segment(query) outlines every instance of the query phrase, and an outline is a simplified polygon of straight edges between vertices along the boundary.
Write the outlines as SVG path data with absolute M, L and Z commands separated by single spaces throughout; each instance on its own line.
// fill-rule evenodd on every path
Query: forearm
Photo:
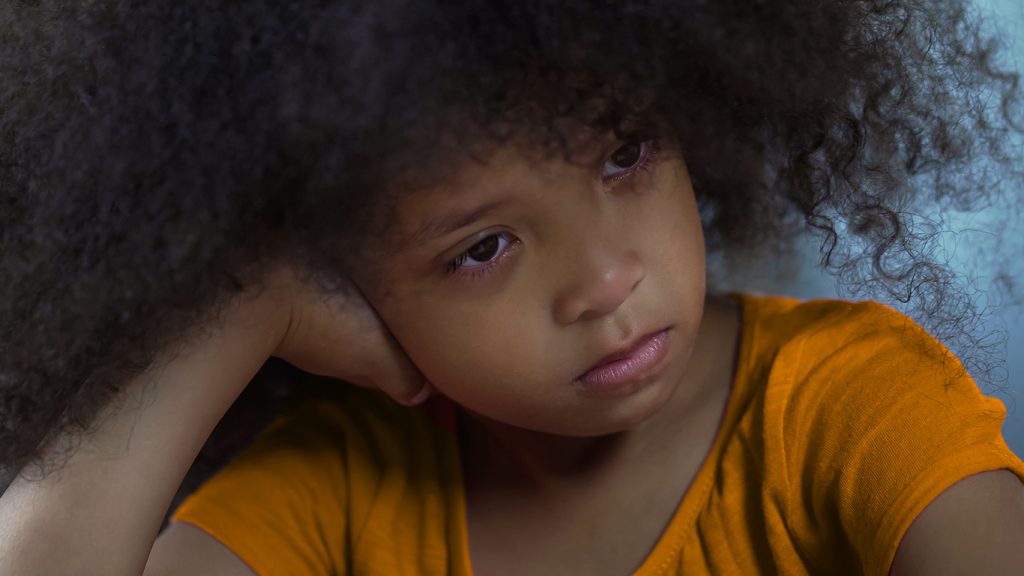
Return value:
M 162 365 L 155 366 L 128 385 L 118 409 L 105 412 L 64 466 L 41 480 L 16 479 L 0 500 L 0 574 L 141 574 L 164 515 L 181 480 L 216 423 L 273 350 L 282 333 L 273 325 L 278 319 L 266 306 L 233 306 L 223 314 L 217 325 L 195 339 Z

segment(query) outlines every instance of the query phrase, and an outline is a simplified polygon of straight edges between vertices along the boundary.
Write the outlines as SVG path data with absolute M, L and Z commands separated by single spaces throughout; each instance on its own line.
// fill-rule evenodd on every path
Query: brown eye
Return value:
M 639 142 L 629 142 L 617 149 L 610 157 L 610 162 L 621 168 L 627 169 L 631 168 L 639 162 L 642 157 L 643 149 L 643 144 Z
M 487 236 L 447 263 L 447 270 L 450 274 L 465 269 L 483 270 L 497 265 L 514 245 L 518 245 L 519 239 L 508 233 L 502 232 Z
M 493 259 L 496 254 L 499 247 L 499 238 L 496 234 L 487 237 L 472 247 L 467 251 L 467 255 L 473 260 L 479 262 L 485 262 Z
M 606 161 L 602 170 L 602 177 L 606 180 L 621 180 L 650 165 L 656 149 L 654 140 L 625 142 L 610 155 Z

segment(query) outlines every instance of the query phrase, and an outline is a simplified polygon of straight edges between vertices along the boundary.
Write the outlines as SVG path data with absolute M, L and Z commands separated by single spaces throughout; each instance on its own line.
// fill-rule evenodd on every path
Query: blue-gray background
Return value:
M 1001 313 L 1009 336 L 1007 342 L 1009 392 L 1014 395 L 1022 408 L 1015 412 L 1011 412 L 1004 427 L 1004 434 L 1010 447 L 1019 455 L 1024 456 L 1024 305 L 1006 307 Z M 1024 75 L 1024 3 L 1019 0 L 977 0 L 978 6 L 994 15 L 997 24 L 1004 30 L 1008 44 L 1008 62 Z M 1020 212 L 1015 212 L 1016 216 L 1010 219 L 1006 237 L 1010 245 L 1010 262 L 1016 263 L 1012 273 L 1020 290 L 1024 291 L 1024 240 L 1024 220 L 1020 216 Z M 1008 196 L 1016 198 L 1024 198 L 1021 190 L 1012 190 Z M 1012 411 L 1013 405 L 1012 399 L 1007 405 Z M 1024 146 L 1024 138 L 1019 145 Z
M 1024 251 L 1024 208 L 1011 200 L 1024 201 L 1024 189 L 1005 189 L 1005 199 L 973 213 L 943 213 L 943 250 L 950 256 L 950 262 L 980 293 L 979 309 L 987 309 L 983 334 L 990 334 L 1006 346 L 997 350 L 998 355 L 1006 360 L 1005 368 L 993 372 L 1001 389 L 983 388 L 986 393 L 1003 401 L 1008 413 L 1003 432 L 1009 447 L 1024 458 L 1024 302 Z M 842 296 L 833 277 L 816 269 L 818 240 L 809 240 L 799 247 L 800 256 L 795 264 L 766 261 L 764 268 L 751 267 L 737 273 L 732 267 L 728 274 L 712 272 L 712 277 L 718 279 L 718 288 L 747 290 L 769 294 L 780 294 L 802 298 Z M 975 6 L 1005 38 L 1006 47 L 1002 64 L 1024 74 L 1024 3 L 1020 0 L 975 0 Z M 998 272 L 1008 275 L 1002 279 L 1016 285 L 1018 303 L 1010 301 L 995 279 Z M 1014 146 L 1024 150 L 1024 136 L 1014 140 Z

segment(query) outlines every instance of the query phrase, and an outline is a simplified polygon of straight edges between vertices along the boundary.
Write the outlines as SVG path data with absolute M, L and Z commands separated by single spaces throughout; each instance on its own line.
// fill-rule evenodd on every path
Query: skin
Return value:
M 698 209 L 684 161 L 671 147 L 594 137 L 575 142 L 574 162 L 526 154 L 516 147 L 504 147 L 482 163 L 469 163 L 446 185 L 403 193 L 395 208 L 392 232 L 378 250 L 373 279 L 360 286 L 402 348 L 436 390 L 466 408 L 460 437 L 466 481 L 470 547 L 474 569 L 484 574 L 555 573 L 621 574 L 638 567 L 659 537 L 710 446 L 728 394 L 738 327 L 738 312 L 734 303 L 705 295 L 705 251 Z M 668 328 L 668 354 L 657 372 L 610 392 L 582 385 L 576 379 L 610 353 L 641 337 Z M 470 213 L 494 203 L 497 208 L 440 235 L 430 223 L 453 213 Z M 528 527 L 566 525 L 556 543 Z M 453 272 L 447 263 L 467 253 L 475 256 Z M 594 542 L 616 543 L 596 554 Z
M 934 500 L 917 518 L 904 536 L 891 568 L 891 576 L 940 575 L 987 575 L 1020 574 L 1024 569 L 1024 553 L 1020 544 L 1024 539 L 1024 486 L 1018 478 L 1005 469 L 971 476 L 955 484 Z M 247 576 L 253 573 L 221 543 L 190 525 L 177 524 L 158 540 L 147 568 L 147 574 L 191 574 L 200 573 Z
M 891 567 L 890 576 L 1012 575 L 1024 572 L 1024 485 L 1018 477 L 1008 470 L 996 470 L 971 476 L 960 481 L 942 493 L 918 516 L 904 535 Z
M 484 219 L 407 249 L 382 245 L 375 274 L 358 285 L 394 339 L 436 390 L 468 408 L 461 436 L 472 564 L 478 574 L 626 574 L 642 561 L 668 521 L 711 444 L 728 394 L 738 329 L 736 304 L 704 294 L 704 247 L 696 204 L 682 158 L 668 149 L 625 178 L 620 167 L 607 161 L 623 144 L 608 138 L 586 141 L 578 151 L 581 162 L 539 161 L 509 149 L 460 173 L 455 185 L 405 195 L 397 206 L 397 223 L 388 238 L 407 239 L 433 217 L 476 207 L 503 194 L 508 201 Z M 573 381 L 610 351 L 662 327 L 670 329 L 669 352 L 659 371 L 610 395 L 585 388 Z M 215 540 L 187 525 L 175 524 L 156 542 L 146 573 L 170 574 L 210 565 L 229 573 L 247 574 L 247 569 Z M 495 230 L 515 235 L 518 244 L 489 275 L 472 280 L 446 275 L 444 262 Z M 327 332 L 317 315 L 299 314 L 279 349 L 308 370 L 329 354 L 305 358 L 305 347 L 324 338 L 303 338 L 301 334 Z M 540 524 L 559 532 L 557 539 L 531 528 Z M 505 318 L 503 330 L 493 330 L 493 318 Z M 319 372 L 338 372 L 330 366 L 318 366 Z
M 703 295 L 703 248 L 692 192 L 682 159 L 666 151 L 656 166 L 612 185 L 600 175 L 618 143 L 609 140 L 586 164 L 545 163 L 512 154 L 491 159 L 486 180 L 467 171 L 463 185 L 408 196 L 398 210 L 413 228 L 443 201 L 470 203 L 489 193 L 516 194 L 515 200 L 455 237 L 440 261 L 492 226 L 515 234 L 523 243 L 514 260 L 476 284 L 444 284 L 426 271 L 437 269 L 399 250 L 382 259 L 390 291 L 360 286 L 368 298 L 326 299 L 285 270 L 273 275 L 268 288 L 242 301 L 214 327 L 128 391 L 157 395 L 101 421 L 85 449 L 78 451 L 65 473 L 37 483 L 16 482 L 0 500 L 0 573 L 134 573 L 159 574 L 251 574 L 242 562 L 215 539 L 187 524 L 174 524 L 150 546 L 170 496 L 210 430 L 267 355 L 278 355 L 304 369 L 383 389 L 405 404 L 422 400 L 424 375 L 435 389 L 470 408 L 460 427 L 472 563 L 476 574 L 626 574 L 640 564 L 661 533 L 712 442 L 729 390 L 739 319 L 732 303 Z M 968 477 L 937 497 L 913 523 L 897 552 L 892 574 L 1015 574 L 1024 571 L 1024 491 L 1019 480 L 1003 470 Z M 599 394 L 578 385 L 573 379 L 613 347 L 642 333 L 661 320 L 672 325 L 670 352 L 659 372 L 615 394 Z M 530 329 L 542 346 L 515 334 Z M 492 317 L 503 317 L 502 329 L 494 331 Z M 425 252 L 429 242 L 419 242 L 415 253 Z
M 467 497 L 470 549 L 475 572 L 487 574 L 556 573 L 623 574 L 637 568 L 656 541 L 683 493 L 666 487 L 688 485 L 710 445 L 727 397 L 739 322 L 737 310 L 728 301 L 705 296 L 704 247 L 693 190 L 682 158 L 666 149 L 645 169 L 608 180 L 609 159 L 623 142 L 599 138 L 594 146 L 582 145 L 585 161 L 575 164 L 529 157 L 510 148 L 464 170 L 448 186 L 405 194 L 397 209 L 396 245 L 387 246 L 380 270 L 387 290 L 367 288 L 368 298 L 407 354 L 437 390 L 468 409 L 460 429 Z M 1016 573 L 1024 570 L 1024 557 L 1014 542 L 1024 541 L 1024 492 L 1021 481 L 1005 470 L 965 478 L 940 495 L 911 525 L 896 555 L 892 574 Z M 572 381 L 608 349 L 666 325 L 671 326 L 671 353 L 663 370 L 648 381 L 613 395 L 596 394 Z M 424 238 L 416 233 L 442 214 L 473 209 L 495 201 L 504 202 L 495 210 L 446 234 Z M 482 257 L 463 275 L 443 275 L 444 264 L 475 245 Z M 492 234 L 507 234 L 493 254 L 478 244 Z M 400 245 L 414 238 L 411 249 Z
M 499 151 L 484 164 L 470 163 L 446 186 L 405 193 L 396 209 L 390 244 L 380 253 L 376 283 L 361 287 L 400 345 L 436 389 L 478 416 L 523 429 L 560 436 L 590 437 L 628 430 L 647 420 L 663 406 L 683 377 L 700 323 L 705 299 L 704 246 L 696 203 L 681 157 L 665 148 L 642 160 L 645 169 L 629 171 L 608 160 L 624 143 L 605 137 L 584 146 L 578 163 L 526 157 L 512 146 Z M 613 351 L 642 336 L 671 327 L 670 359 L 661 377 L 609 395 L 577 384 L 574 380 Z M 439 217 L 480 207 L 498 201 L 501 206 L 450 233 L 425 239 L 416 233 Z M 446 263 L 496 233 L 503 250 L 484 262 L 467 260 L 455 274 L 446 271 Z
M 188 538 L 189 531 L 178 524 L 154 543 L 162 520 L 183 477 L 216 424 L 270 355 L 278 356 L 302 368 L 385 391 L 398 402 L 413 403 L 423 388 L 423 380 L 362 297 L 329 297 L 304 283 L 303 276 L 285 265 L 266 272 L 265 281 L 234 300 L 205 325 L 167 350 L 144 372 L 131 380 L 118 398 L 93 422 L 88 434 L 72 438 L 57 438 L 43 456 L 66 459 L 60 469 L 38 480 L 28 475 L 17 477 L 0 498 L 0 575 L 117 574 L 244 574 L 249 570 L 225 548 L 208 536 Z M 75 448 L 69 455 L 63 449 L 69 444 Z

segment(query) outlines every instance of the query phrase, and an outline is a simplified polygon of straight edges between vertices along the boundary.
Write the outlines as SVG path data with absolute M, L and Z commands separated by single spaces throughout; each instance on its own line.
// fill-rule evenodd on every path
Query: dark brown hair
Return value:
M 315 0 L 299 1 L 103 0 L 82 3 L 10 0 L 0 10 L 0 465 L 15 471 L 36 457 L 41 443 L 60 431 L 81 431 L 132 375 L 259 277 L 269 261 L 296 261 L 328 290 L 356 266 L 367 219 L 386 202 L 383 182 L 433 167 L 439 178 L 456 160 L 434 144 L 443 139 L 472 147 L 528 133 L 539 146 L 558 148 L 564 120 L 629 138 L 655 131 L 679 143 L 698 193 L 711 250 L 737 254 L 782 249 L 795 234 L 810 230 L 823 238 L 822 262 L 849 285 L 910 304 L 939 337 L 972 337 L 977 312 L 955 273 L 929 254 L 929 236 L 914 228 L 913 207 L 934 202 L 968 207 L 988 198 L 998 178 L 1016 178 L 1005 137 L 1019 101 L 1017 77 L 996 67 L 998 39 L 985 34 L 964 1 L 545 1 Z

